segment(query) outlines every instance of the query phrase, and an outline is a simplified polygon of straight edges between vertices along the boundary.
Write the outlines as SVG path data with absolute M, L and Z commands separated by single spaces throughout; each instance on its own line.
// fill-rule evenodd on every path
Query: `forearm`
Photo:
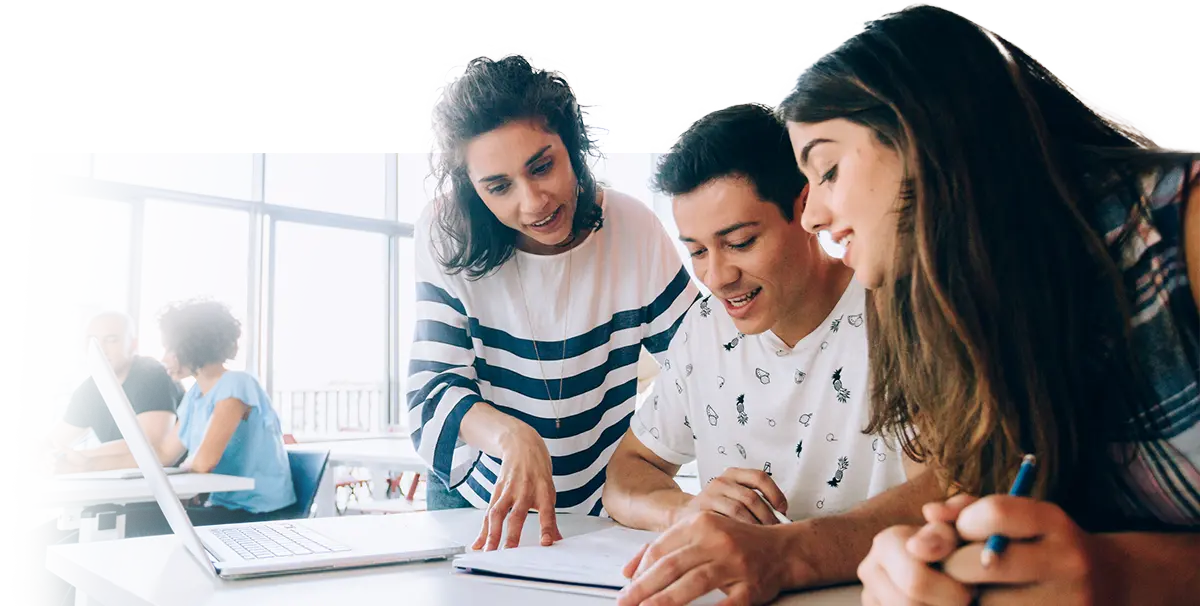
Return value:
M 671 475 L 656 467 L 650 462 L 631 453 L 624 456 L 615 455 L 609 464 L 603 499 L 605 509 L 613 519 L 627 527 L 660 531 L 665 530 L 675 522 L 678 511 L 687 506 L 693 496 L 683 492 Z
M 926 471 L 907 482 L 873 497 L 845 513 L 824 517 L 815 518 L 776 527 L 788 535 L 789 553 L 795 554 L 785 587 L 807 587 L 829 585 L 855 580 L 857 567 L 870 550 L 874 536 L 891 526 L 905 524 L 922 525 L 921 508 L 925 503 L 945 499 L 945 493 L 934 472 Z
M 124 440 L 116 440 L 107 442 L 93 448 L 80 450 L 80 453 L 87 457 L 96 459 L 129 454 L 128 446 Z
M 1188 604 L 1195 602 L 1200 591 L 1200 533 L 1114 533 L 1091 535 L 1093 563 L 1099 583 L 1097 593 L 1106 603 L 1127 605 Z
M 485 402 L 476 402 L 463 417 L 459 430 L 462 438 L 466 443 L 491 455 L 503 458 L 506 452 L 535 437 L 541 438 L 529 425 L 497 409 Z

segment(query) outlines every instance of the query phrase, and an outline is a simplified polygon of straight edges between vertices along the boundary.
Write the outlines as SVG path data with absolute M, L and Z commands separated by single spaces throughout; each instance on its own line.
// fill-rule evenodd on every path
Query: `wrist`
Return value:
M 782 566 L 781 575 L 781 587 L 785 589 L 822 586 L 839 581 L 830 571 L 819 569 L 808 548 L 820 540 L 820 534 L 813 522 L 820 519 L 819 518 L 769 527 L 777 543 L 777 561 Z
M 674 505 L 666 509 L 666 515 L 663 521 L 663 526 L 660 530 L 665 530 L 673 526 L 692 512 L 691 505 L 696 496 L 680 491 L 676 497 L 677 501 Z
M 540 437 L 530 426 L 515 418 L 509 417 L 499 428 L 496 443 L 500 452 L 500 459 L 506 459 L 519 452 L 526 451 L 535 440 L 540 441 Z

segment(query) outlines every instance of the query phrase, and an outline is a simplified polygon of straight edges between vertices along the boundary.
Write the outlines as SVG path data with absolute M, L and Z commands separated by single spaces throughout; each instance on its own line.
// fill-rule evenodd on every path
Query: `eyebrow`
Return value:
M 546 145 L 535 153 L 525 162 L 524 166 L 529 166 L 542 158 L 553 145 Z M 479 182 L 492 182 L 506 178 L 507 175 L 503 174 L 495 174 L 478 179 Z
M 803 148 L 800 155 L 800 164 L 803 166 L 807 166 L 810 153 L 815 146 L 824 143 L 833 143 L 833 140 L 825 138 L 819 138 L 809 141 Z
M 718 237 L 724 237 L 738 230 L 749 227 L 757 226 L 760 224 L 754 220 L 750 222 L 743 222 L 737 223 L 717 231 L 714 235 Z M 696 243 L 696 239 L 681 235 L 679 238 L 680 241 L 686 243 Z

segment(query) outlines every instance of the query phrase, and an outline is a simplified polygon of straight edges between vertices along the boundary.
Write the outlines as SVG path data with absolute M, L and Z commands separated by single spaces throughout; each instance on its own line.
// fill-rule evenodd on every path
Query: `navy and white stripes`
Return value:
M 698 293 L 656 217 L 641 203 L 613 190 L 605 190 L 605 226 L 569 253 L 540 257 L 519 252 L 495 273 L 474 282 L 442 272 L 430 249 L 429 217 L 423 217 L 416 234 L 417 316 L 407 389 L 410 422 L 417 451 L 430 465 L 433 476 L 451 486 L 478 508 L 487 505 L 501 465 L 500 459 L 463 443 L 459 429 L 463 417 L 477 402 L 485 402 L 533 427 L 544 439 L 551 457 L 559 511 L 598 514 L 607 461 L 628 427 L 636 395 L 636 366 L 642 348 L 660 355 Z

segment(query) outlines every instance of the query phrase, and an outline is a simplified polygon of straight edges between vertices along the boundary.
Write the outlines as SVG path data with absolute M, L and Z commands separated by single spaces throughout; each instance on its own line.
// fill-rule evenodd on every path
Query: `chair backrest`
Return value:
M 288 456 L 296 499 L 296 503 L 293 507 L 300 517 L 308 517 L 319 488 L 321 479 L 325 471 L 329 456 L 329 451 L 298 451 L 288 450 Z

